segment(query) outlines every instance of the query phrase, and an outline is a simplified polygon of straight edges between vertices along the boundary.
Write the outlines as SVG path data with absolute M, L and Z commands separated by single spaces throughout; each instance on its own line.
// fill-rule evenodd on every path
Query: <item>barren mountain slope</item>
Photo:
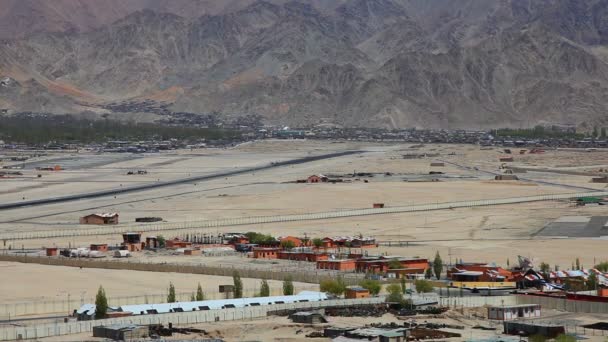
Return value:
M 225 115 L 262 114 L 269 122 L 300 125 L 328 122 L 351 126 L 397 127 L 478 128 L 504 126 L 531 126 L 541 123 L 575 124 L 588 127 L 608 124 L 606 115 L 608 76 L 605 52 L 608 1 L 546 0 L 450 0 L 446 0 L 234 1 L 152 0 L 114 1 L 62 0 L 45 2 L 0 0 L 11 7 L 0 9 L 0 17 L 22 13 L 18 25 L 29 26 L 29 36 L 5 40 L 0 47 L 0 77 L 9 76 L 11 85 L 0 86 L 0 107 L 16 111 L 79 112 L 85 110 L 100 111 L 103 103 L 149 98 L 171 102 L 171 110 L 197 112 L 217 111 Z M 101 2 L 110 8 L 97 8 Z

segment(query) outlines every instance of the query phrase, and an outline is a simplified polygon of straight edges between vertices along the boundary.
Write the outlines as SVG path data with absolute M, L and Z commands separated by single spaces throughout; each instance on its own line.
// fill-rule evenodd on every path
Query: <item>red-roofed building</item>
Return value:
M 278 255 L 281 250 L 280 248 L 266 247 L 255 247 L 252 249 L 253 257 L 253 258 L 260 259 L 277 259 Z
M 382 256 L 380 257 L 364 257 L 357 260 L 356 266 L 357 272 L 368 273 L 385 273 L 389 271 L 389 264 L 394 260 L 400 261 L 401 269 L 407 269 L 411 271 L 406 273 L 424 273 L 428 267 L 428 260 L 424 258 L 415 258 L 393 257 L 388 257 Z
M 514 276 L 512 272 L 497 266 L 483 263 L 461 263 L 456 265 L 447 271 L 447 277 L 454 281 L 471 281 L 488 282 L 515 281 Z

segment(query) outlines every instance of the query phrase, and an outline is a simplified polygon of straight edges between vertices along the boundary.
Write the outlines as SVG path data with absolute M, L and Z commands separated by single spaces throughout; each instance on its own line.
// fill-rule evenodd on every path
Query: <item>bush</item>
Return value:
M 397 303 L 401 305 L 405 303 L 401 289 L 401 286 L 397 284 L 391 284 L 386 287 L 386 290 L 388 294 L 386 298 L 386 302 L 393 303 Z
M 401 263 L 398 259 L 391 259 L 388 263 L 388 268 L 391 269 L 399 269 L 403 268 L 402 264 Z
M 196 297 L 196 301 L 203 301 L 204 299 L 204 294 L 201 286 L 199 282 L 197 289 Z
M 176 294 L 174 285 L 171 283 L 170 283 L 168 291 L 167 299 L 167 303 L 172 303 L 176 302 Z
M 290 250 L 296 247 L 294 242 L 290 240 L 285 240 L 280 243 L 280 245 L 283 249 Z
M 290 275 L 286 276 L 283 282 L 283 295 L 287 295 L 286 296 L 295 294 L 294 293 L 294 290 L 293 279 Z
M 166 240 L 165 240 L 164 236 L 160 235 L 157 236 L 158 247 L 161 248 L 165 248 L 166 244 Z
M 595 268 L 600 271 L 604 273 L 608 272 L 608 261 L 603 261 L 605 262 L 600 262 L 599 264 L 595 265 Z
M 381 290 L 381 286 L 380 282 L 375 280 L 369 279 L 363 279 L 359 284 L 360 287 L 367 289 L 370 293 L 372 295 L 378 295 Z
M 339 279 L 326 279 L 321 281 L 320 284 L 320 291 L 329 293 L 336 296 L 341 296 L 344 292 L 346 288 L 346 287 L 341 278 L 337 278 Z
M 577 339 L 573 336 L 565 334 L 559 334 L 555 339 L 556 342 L 576 342 Z
M 417 292 L 420 293 L 428 293 L 433 291 L 433 287 L 430 281 L 425 280 L 421 279 L 419 279 L 415 281 L 415 287 Z
M 266 280 L 264 280 L 266 279 L 262 280 L 260 288 L 260 297 L 269 297 L 270 295 L 270 291 L 269 286 Z
M 233 282 L 234 286 L 233 293 L 233 298 L 242 298 L 243 294 L 243 284 L 239 274 L 236 270 L 233 273 Z
M 544 342 L 548 339 L 545 336 L 541 335 L 530 335 L 528 339 L 529 342 Z

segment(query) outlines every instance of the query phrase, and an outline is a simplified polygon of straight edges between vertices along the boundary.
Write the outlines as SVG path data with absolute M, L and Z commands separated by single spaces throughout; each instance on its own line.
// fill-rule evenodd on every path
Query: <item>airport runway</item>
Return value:
M 244 168 L 230 171 L 216 173 L 208 175 L 185 178 L 169 181 L 108 190 L 56 197 L 51 197 L 44 199 L 17 202 L 0 204 L 0 210 L 13 209 L 17 208 L 58 203 L 67 202 L 85 199 L 95 198 L 142 191 L 188 183 L 205 181 L 253 172 L 266 170 L 284 166 L 302 164 L 310 162 L 350 155 L 362 153 L 366 151 L 355 150 L 349 151 L 338 152 L 294 159 L 280 162 L 276 162 L 260 166 Z

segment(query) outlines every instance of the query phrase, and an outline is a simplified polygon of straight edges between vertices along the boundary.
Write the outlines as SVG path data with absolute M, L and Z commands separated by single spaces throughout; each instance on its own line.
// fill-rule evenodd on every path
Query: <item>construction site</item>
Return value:
M 94 302 L 97 289 L 103 285 L 112 307 L 125 316 L 122 306 L 164 303 L 169 282 L 176 288 L 179 302 L 190 302 L 190 295 L 199 282 L 208 300 L 226 300 L 218 286 L 231 284 L 235 270 L 243 277 L 243 297 L 256 298 L 262 278 L 268 280 L 271 296 L 281 296 L 286 275 L 292 278 L 295 293 L 326 295 L 319 283 L 337 277 L 353 288 L 353 297 L 320 299 L 318 304 L 280 299 L 266 305 L 242 307 L 197 305 L 170 312 L 112 318 L 108 324 L 160 325 L 193 328 L 189 333 L 182 329 L 166 339 L 214 338 L 229 341 L 256 340 L 297 341 L 312 338 L 339 341 L 361 340 L 396 341 L 434 336 L 442 340 L 495 340 L 509 329 L 501 322 L 488 323 L 490 307 L 513 305 L 511 311 L 492 311 L 492 315 L 518 315 L 520 305 L 541 305 L 543 314 L 527 317 L 527 306 L 520 316 L 542 325 L 555 324 L 591 340 L 604 341 L 602 328 L 582 330 L 584 325 L 608 321 L 607 274 L 595 266 L 608 260 L 606 253 L 608 188 L 605 182 L 608 154 L 603 149 L 517 149 L 451 144 L 410 144 L 291 140 L 263 140 L 226 148 L 204 148 L 131 155 L 82 151 L 58 151 L 22 160 L 18 157 L 32 152 L 6 150 L 0 182 L 0 266 L 7 281 L 0 282 L 0 339 L 35 338 L 46 342 L 91 339 L 95 323 L 75 321 L 74 311 Z M 431 304 L 446 308 L 442 314 L 408 316 L 389 307 L 377 317 L 330 316 L 331 307 L 384 304 L 389 285 L 402 279 L 422 308 Z M 443 272 L 433 280 L 434 290 L 427 294 L 413 290 L 416 280 L 428 278 L 436 255 L 441 255 Z M 280 310 L 310 311 L 323 309 L 326 323 L 316 317 L 314 324 L 295 323 Z M 355 289 L 365 278 L 382 283 L 379 294 L 357 295 Z M 411 326 L 423 322 L 452 326 L 445 329 Z M 576 284 L 581 286 L 578 297 L 569 294 Z M 314 315 L 309 313 L 294 316 L 305 321 Z M 590 277 L 596 280 L 594 289 L 586 288 Z M 427 332 L 423 329 L 444 330 L 445 334 Z

